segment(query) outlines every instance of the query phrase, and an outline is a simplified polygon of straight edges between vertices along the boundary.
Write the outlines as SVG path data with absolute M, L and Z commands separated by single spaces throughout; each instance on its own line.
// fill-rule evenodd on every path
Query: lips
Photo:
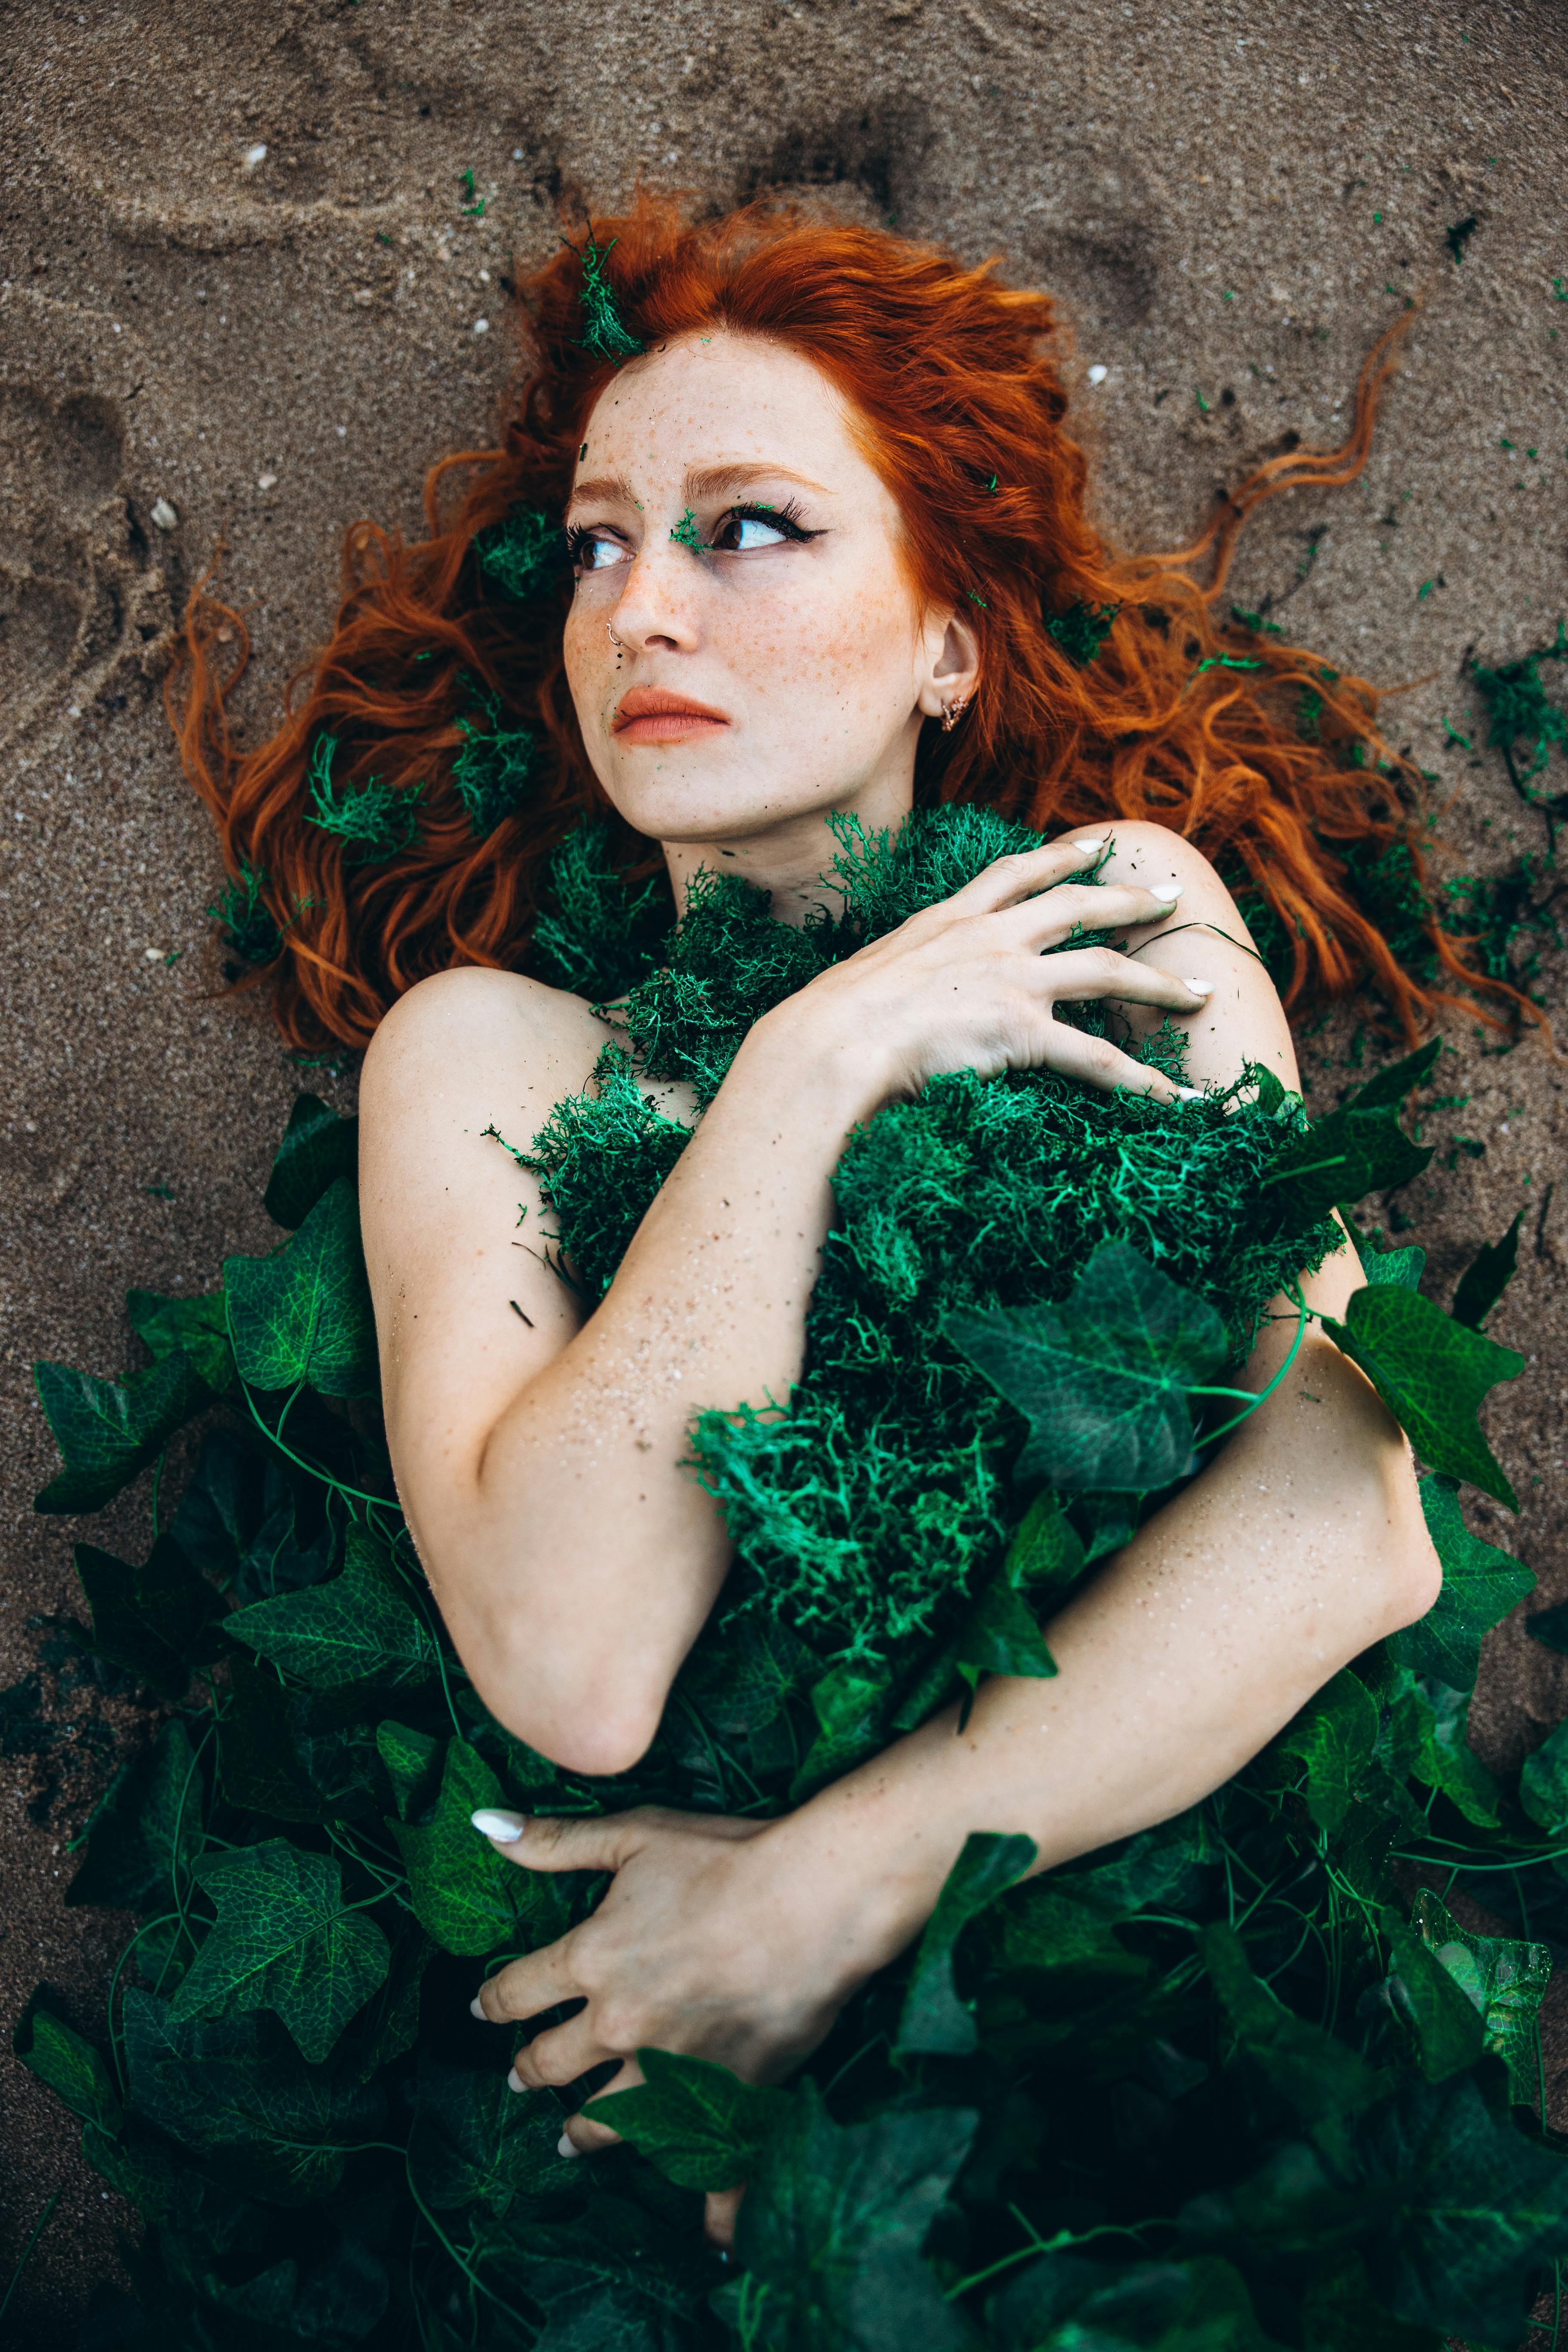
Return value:
M 725 728 L 729 723 L 725 714 L 689 697 L 658 688 L 634 688 L 623 697 L 615 713 L 614 730 L 618 740 L 632 742 L 668 742 Z

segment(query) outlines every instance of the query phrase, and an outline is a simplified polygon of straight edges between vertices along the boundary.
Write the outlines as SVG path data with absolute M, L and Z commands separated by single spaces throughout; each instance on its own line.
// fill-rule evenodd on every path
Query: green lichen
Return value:
M 458 719 L 464 740 L 453 761 L 452 782 L 468 813 L 475 837 L 484 839 L 521 804 L 537 750 L 537 738 L 531 729 L 503 727 L 499 697 L 481 685 L 476 688 L 476 703 L 481 717 L 465 716 Z
M 235 875 L 227 878 L 216 902 L 205 908 L 207 919 L 220 927 L 225 946 L 243 962 L 258 968 L 273 961 L 283 952 L 283 938 L 279 925 L 263 897 L 267 880 L 265 868 L 254 867 L 242 856 Z
M 703 551 L 704 544 L 692 509 L 687 509 L 679 523 L 670 530 L 669 536 L 670 540 L 686 547 L 695 553 Z
M 533 935 L 531 970 L 547 982 L 597 1002 L 616 1000 L 654 971 L 673 920 L 673 905 L 664 872 L 632 887 L 611 858 L 609 825 L 600 820 L 577 826 L 556 851 L 551 864 L 544 912 L 539 917 Z
M 511 599 L 524 602 L 553 587 L 566 562 L 564 536 L 544 509 L 520 505 L 513 508 L 500 522 L 477 534 L 473 543 L 482 571 Z
M 622 318 L 616 295 L 604 274 L 604 265 L 616 240 L 601 248 L 591 235 L 582 252 L 582 282 L 580 297 L 584 327 L 578 346 L 597 357 L 619 362 L 642 352 L 646 346 L 629 331 Z
M 1075 599 L 1061 614 L 1046 615 L 1047 632 L 1072 662 L 1084 667 L 1095 659 L 1121 610 L 1119 604 L 1100 605 Z
M 345 858 L 353 864 L 382 864 L 409 848 L 418 835 L 417 803 L 425 792 L 423 783 L 401 792 L 374 775 L 359 789 L 335 784 L 331 773 L 337 739 L 323 730 L 315 739 L 309 769 L 311 794 L 307 821 L 342 844 Z

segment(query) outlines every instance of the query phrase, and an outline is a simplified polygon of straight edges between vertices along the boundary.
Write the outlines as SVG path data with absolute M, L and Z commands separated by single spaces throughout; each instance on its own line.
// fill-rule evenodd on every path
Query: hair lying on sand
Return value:
M 625 218 L 596 221 L 586 247 L 560 250 L 523 288 L 528 344 L 499 448 L 447 456 L 426 481 L 429 538 L 412 546 L 370 521 L 346 534 L 343 597 L 331 640 L 292 683 L 284 723 L 260 749 L 237 750 L 225 707 L 249 654 L 243 618 L 197 585 L 168 696 L 187 772 L 219 822 L 227 867 L 266 956 L 241 984 L 269 975 L 278 1025 L 296 1049 L 363 1048 L 392 1002 L 421 978 L 454 965 L 522 966 L 557 846 L 584 817 L 611 817 L 615 854 L 629 874 L 654 870 L 655 846 L 613 818 L 585 754 L 564 677 L 562 626 L 572 590 L 557 531 L 587 416 L 624 357 L 584 331 L 584 289 L 643 348 L 714 326 L 769 336 L 813 360 L 847 398 L 867 453 L 900 506 L 913 583 L 932 604 L 963 606 L 980 637 L 983 680 L 960 730 L 924 730 L 917 760 L 917 801 L 985 803 L 1043 831 L 1104 819 L 1154 819 L 1188 837 L 1232 878 L 1248 906 L 1271 908 L 1294 954 L 1286 1003 L 1296 1006 L 1372 984 L 1409 1035 L 1440 999 L 1412 978 L 1350 893 L 1342 851 L 1405 842 L 1420 883 L 1419 773 L 1380 736 L 1376 689 L 1277 636 L 1214 615 L 1240 527 L 1254 506 L 1293 487 L 1347 484 L 1365 464 L 1377 400 L 1405 314 L 1382 336 L 1361 371 L 1351 436 L 1334 452 L 1278 454 L 1227 498 L 1193 544 L 1171 555 L 1122 555 L 1107 547 L 1087 513 L 1088 461 L 1068 433 L 1053 302 L 908 238 L 755 207 L 695 224 L 670 200 L 646 195 Z M 1515 992 L 1474 971 L 1434 920 L 1427 933 L 1443 972 L 1519 1008 Z M 319 782 L 326 774 L 337 814 L 323 824 Z

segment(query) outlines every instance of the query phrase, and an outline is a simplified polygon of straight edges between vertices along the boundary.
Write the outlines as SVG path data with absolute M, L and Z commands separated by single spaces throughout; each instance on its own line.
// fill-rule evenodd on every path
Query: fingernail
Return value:
M 1188 977 L 1184 983 L 1192 992 L 1203 995 L 1212 992 L 1213 984 L 1200 979 Z
M 506 2078 L 509 2090 L 515 2094 L 523 2093 L 528 2087 L 521 2078 L 514 2065 Z
M 1096 838 L 1077 838 L 1069 845 L 1076 852 L 1086 856 L 1097 855 L 1105 846 L 1106 835 Z
M 1174 884 L 1163 884 L 1151 887 L 1151 894 L 1166 905 L 1172 904 L 1183 895 L 1184 886 Z
M 475 1997 L 470 2003 L 470 2011 L 471 2015 L 481 2021 L 488 2021 L 481 2001 L 479 1997 Z
M 513 1843 L 521 1839 L 527 1826 L 526 1819 L 517 1813 L 499 1809 L 481 1809 L 473 1812 L 470 1817 L 472 1826 L 482 1834 L 503 1843 Z
M 563 2132 L 558 2145 L 557 2155 L 568 2159 L 577 2158 L 582 2152 L 571 2139 L 569 2136 Z
M 1173 1087 L 1173 1093 L 1178 1099 L 1186 1100 L 1198 1100 L 1204 1098 L 1204 1090 L 1197 1088 L 1180 1087 Z

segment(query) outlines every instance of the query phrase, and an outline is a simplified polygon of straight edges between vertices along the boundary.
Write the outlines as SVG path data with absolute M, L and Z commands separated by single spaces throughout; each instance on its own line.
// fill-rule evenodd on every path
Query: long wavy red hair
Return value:
M 594 223 L 601 267 L 626 328 L 647 345 L 715 325 L 773 339 L 811 358 L 847 397 L 867 454 L 898 502 L 915 588 L 935 604 L 963 604 L 982 640 L 983 685 L 958 731 L 924 730 L 915 780 L 921 800 L 986 801 L 1043 830 L 1114 817 L 1153 819 L 1185 835 L 1275 910 L 1295 954 L 1286 1003 L 1345 993 L 1370 979 L 1409 1034 L 1432 1003 L 1350 895 L 1340 848 L 1411 837 L 1404 806 L 1416 778 L 1379 736 L 1374 688 L 1284 642 L 1216 625 L 1212 613 L 1244 515 L 1261 499 L 1298 485 L 1347 483 L 1361 470 L 1401 318 L 1363 368 L 1351 437 L 1334 453 L 1277 455 L 1235 491 L 1194 543 L 1172 556 L 1121 555 L 1107 547 L 1086 513 L 1087 458 L 1068 433 L 1052 300 L 893 234 L 755 207 L 694 223 L 670 200 L 644 196 L 628 216 Z M 459 963 L 514 969 L 525 961 L 552 852 L 584 814 L 612 814 L 586 759 L 563 674 L 562 635 L 569 583 L 523 605 L 498 593 L 473 542 L 521 504 L 560 518 L 587 417 L 617 364 L 584 348 L 584 253 L 565 247 L 523 289 L 527 346 L 498 448 L 447 456 L 426 478 L 427 540 L 411 546 L 368 521 L 346 535 L 343 597 L 331 640 L 292 683 L 284 723 L 260 749 L 237 751 L 225 706 L 249 653 L 243 618 L 199 587 L 191 599 L 169 701 L 187 772 L 218 820 L 229 873 L 246 877 L 283 942 L 268 965 L 278 1025 L 296 1049 L 363 1048 L 395 999 L 424 976 Z M 525 797 L 482 838 L 452 778 L 478 680 L 538 742 Z M 415 837 L 382 863 L 366 863 L 311 819 L 310 754 L 323 733 L 336 739 L 333 781 L 421 792 Z M 1074 607 L 1120 611 L 1095 658 L 1077 659 L 1049 625 Z M 650 861 L 654 847 L 618 824 L 615 838 L 628 871 Z M 1481 986 L 1435 925 L 1431 944 L 1454 978 Z M 1297 723 L 1303 695 L 1312 698 L 1312 740 Z

